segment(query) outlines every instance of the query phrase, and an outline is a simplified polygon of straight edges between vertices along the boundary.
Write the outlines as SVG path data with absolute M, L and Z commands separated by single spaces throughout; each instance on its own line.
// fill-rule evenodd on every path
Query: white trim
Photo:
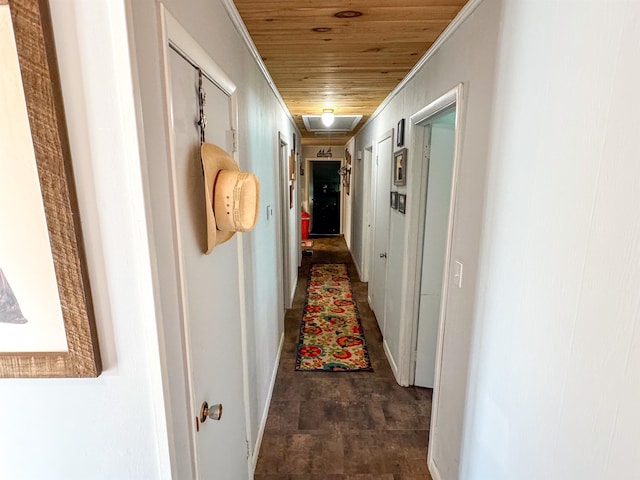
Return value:
M 438 471 L 433 458 L 433 446 L 438 442 L 438 415 L 442 369 L 442 355 L 446 326 L 447 304 L 449 290 L 453 235 L 454 230 L 461 155 L 462 135 L 461 127 L 463 117 L 464 93 L 463 84 L 459 84 L 411 116 L 409 126 L 412 130 L 417 125 L 437 115 L 450 106 L 455 105 L 456 113 L 454 140 L 453 166 L 444 268 L 439 317 L 434 386 L 431 413 L 432 422 L 428 453 L 428 464 Z M 403 302 L 403 321 L 400 327 L 400 363 L 402 380 L 408 381 L 415 372 L 410 372 L 417 334 L 418 308 L 418 300 L 420 293 L 420 262 L 423 237 L 421 230 L 424 220 L 424 213 L 426 206 L 426 184 L 424 180 L 423 163 L 418 158 L 422 153 L 419 143 L 422 139 L 422 135 L 411 135 L 413 138 L 412 157 L 409 162 L 411 170 L 408 176 L 413 179 L 411 200 L 411 211 L 417 212 L 409 226 L 407 250 L 405 257 L 405 277 L 406 287 Z
M 383 348 L 390 365 L 396 381 L 399 385 L 404 387 L 409 386 L 406 384 L 402 384 L 400 378 L 398 366 L 393 356 L 386 340 L 387 339 L 383 339 Z
M 364 185 L 362 191 L 363 207 L 361 213 L 362 213 L 361 252 L 361 269 L 362 271 L 361 282 L 368 282 L 371 268 L 370 261 L 371 240 L 372 204 L 372 189 L 371 185 L 372 181 L 373 161 L 373 144 L 367 146 L 362 150 L 363 154 L 362 162 L 362 182 L 367 184 L 368 195 L 364 195 L 365 190 Z M 366 210 L 366 216 L 363 214 Z M 367 179 L 366 173 L 369 174 Z
M 377 185 L 379 148 L 379 144 L 391 137 L 391 150 L 390 154 L 393 155 L 393 138 L 394 130 L 390 129 L 381 134 L 375 141 L 375 147 L 372 153 L 372 162 L 375 162 L 375 167 L 371 169 L 371 188 L 370 223 L 372 226 L 370 233 L 369 244 L 369 288 L 375 274 L 375 260 L 374 245 L 376 236 L 377 212 L 375 199 L 379 193 L 377 190 Z M 387 298 L 387 290 L 385 287 L 382 303 L 382 312 L 375 312 L 371 300 L 372 298 L 370 293 L 368 295 L 368 300 L 372 310 L 376 317 L 377 322 L 383 336 L 385 327 Z M 387 281 L 388 269 L 385 264 L 384 281 L 384 285 L 386 288 Z M 386 248 L 388 251 L 390 232 L 387 230 L 387 237 Z M 388 195 L 386 190 L 380 194 Z M 390 216 L 390 212 L 385 213 Z M 371 292 L 371 288 L 367 291 Z M 381 314 L 381 318 L 377 317 Z
M 206 52 L 190 35 L 171 14 L 163 4 L 160 5 L 161 18 L 164 26 L 163 33 L 168 36 L 163 38 L 163 48 L 165 48 L 167 42 L 178 50 L 194 64 L 202 69 L 218 87 L 222 89 L 227 95 L 231 96 L 236 91 L 236 86 L 224 72 L 210 57 Z
M 442 360 L 445 330 L 450 277 L 450 266 L 452 258 L 453 235 L 455 223 L 455 217 L 457 206 L 457 195 L 462 143 L 462 134 L 461 129 L 464 112 L 464 100 L 462 83 L 456 87 L 456 105 L 455 138 L 453 174 L 451 201 L 445 258 L 445 266 L 443 278 L 437 346 L 435 379 L 434 384 L 434 395 L 435 401 L 432 402 L 432 416 L 433 422 L 431 431 L 433 434 L 430 441 L 428 453 L 428 462 L 433 461 L 433 446 L 437 441 L 437 425 L 440 394 L 440 386 L 442 371 Z
M 282 332 L 280 340 L 278 350 L 270 382 L 270 384 L 259 428 L 255 446 L 250 460 L 249 471 L 249 478 L 253 479 L 257 463 L 265 429 L 274 388 L 283 348 L 284 338 L 284 332 Z
M 186 320 L 188 314 L 184 300 L 186 296 L 182 259 L 180 255 L 176 253 L 180 251 L 179 225 L 175 223 L 173 227 L 173 235 L 175 244 L 176 276 L 176 282 L 180 292 L 178 296 L 178 309 L 181 314 L 181 322 L 184 335 L 183 342 L 181 346 L 185 364 L 183 373 L 185 378 L 188 397 L 187 406 L 189 410 L 186 417 L 190 419 L 194 417 L 193 393 L 193 384 L 191 374 L 191 360 L 188 345 L 190 345 L 188 324 Z M 169 132 L 173 131 L 172 98 L 171 80 L 169 62 L 169 39 L 171 35 L 167 19 L 172 16 L 161 3 L 159 7 L 161 38 L 161 61 L 166 111 L 165 110 L 166 127 Z M 168 174 L 171 179 L 169 191 L 172 198 L 170 202 L 171 208 L 171 214 L 175 222 L 179 221 L 176 209 L 177 202 L 175 188 L 175 173 L 172 160 L 175 156 L 174 135 L 167 135 L 169 158 Z M 199 478 L 195 432 L 193 428 L 189 428 L 189 449 L 192 472 L 195 478 Z
M 292 306 L 293 293 L 291 291 L 290 266 L 290 256 L 291 250 L 289 220 L 290 222 L 289 191 L 289 163 L 288 159 L 289 145 L 287 138 L 282 131 L 279 131 L 277 144 L 278 148 L 277 155 L 277 166 L 275 171 L 277 175 L 276 191 L 280 201 L 279 216 L 278 241 L 281 256 L 280 263 L 282 271 L 281 284 L 281 298 L 283 309 L 283 313 Z
M 190 353 L 190 340 L 188 303 L 184 301 L 187 295 L 181 251 L 180 228 L 176 207 L 178 203 L 177 193 L 174 187 L 177 183 L 176 174 L 174 166 L 175 148 L 173 132 L 172 95 L 169 60 L 169 49 L 174 49 L 192 65 L 201 69 L 204 75 L 227 95 L 231 104 L 231 126 L 237 133 L 238 125 L 238 110 L 235 84 L 178 22 L 161 2 L 159 8 L 161 39 L 161 63 L 163 70 L 163 84 L 165 91 L 166 109 L 165 113 L 170 164 L 169 166 L 171 205 L 174 222 L 174 236 L 176 259 L 177 281 L 180 291 L 178 298 L 184 340 L 182 346 L 185 363 L 185 374 L 188 397 L 187 407 L 189 410 L 187 418 L 194 418 L 197 414 L 194 402 L 194 384 L 192 376 L 192 359 Z M 243 394 L 245 417 L 245 432 L 247 442 L 251 436 L 249 400 L 247 328 L 242 247 L 242 240 L 238 239 L 238 254 L 240 313 L 243 383 Z M 200 477 L 197 447 L 196 431 L 191 425 L 190 430 L 190 443 L 189 447 L 193 473 L 196 479 Z M 237 161 L 238 153 L 234 146 L 234 156 Z
M 362 274 L 359 264 L 358 266 L 358 262 L 356 262 L 352 252 L 349 250 L 350 255 L 355 268 L 358 275 L 358 278 L 363 282 L 364 282 L 362 279 Z
M 407 131 L 413 140 L 409 162 L 409 176 L 412 180 L 411 187 L 412 192 L 407 209 L 414 213 L 408 228 L 404 271 L 405 275 L 405 284 L 402 319 L 399 335 L 400 343 L 399 352 L 400 375 L 404 384 L 409 385 L 414 385 L 416 348 L 419 306 L 421 269 L 424 219 L 426 204 L 426 191 L 427 185 L 424 181 L 426 176 L 424 163 L 422 159 L 422 143 L 423 139 L 420 131 L 416 131 L 416 125 L 421 123 L 455 104 L 459 105 L 462 100 L 462 84 L 459 84 L 423 108 L 411 115 Z M 460 132 L 456 129 L 456 148 L 454 152 L 453 169 L 453 185 L 457 182 L 456 172 L 459 150 L 457 145 Z M 449 216 L 448 236 L 452 220 Z M 445 269 L 448 268 L 448 259 L 445 259 Z M 455 184 L 450 194 L 454 194 Z M 450 212 L 454 205 L 450 203 Z M 441 303 L 446 300 L 442 296 Z
M 365 123 L 360 129 L 360 132 L 381 113 L 395 97 L 418 73 L 424 66 L 439 50 L 446 41 L 452 36 L 480 5 L 485 0 L 470 0 L 459 12 L 449 25 L 445 29 L 427 51 L 402 80 L 381 103 Z
M 227 12 L 232 23 L 246 45 L 268 84 L 287 115 L 291 122 L 295 125 L 295 121 L 281 95 L 260 55 L 236 7 L 232 0 L 220 0 L 223 6 Z
M 433 458 L 428 457 L 427 462 L 428 464 L 428 468 L 432 478 L 432 480 L 442 480 L 442 476 L 438 467 Z
M 237 250 L 238 262 L 238 277 L 239 297 L 240 319 L 243 379 L 243 394 L 245 414 L 245 431 L 247 444 L 249 445 L 252 437 L 251 422 L 251 413 L 250 404 L 251 406 L 249 375 L 249 361 L 248 357 L 246 299 L 246 285 L 244 259 L 244 254 L 243 235 L 237 235 L 238 246 Z M 252 471 L 250 462 L 247 470 Z M 251 462 L 248 457 L 246 461 Z

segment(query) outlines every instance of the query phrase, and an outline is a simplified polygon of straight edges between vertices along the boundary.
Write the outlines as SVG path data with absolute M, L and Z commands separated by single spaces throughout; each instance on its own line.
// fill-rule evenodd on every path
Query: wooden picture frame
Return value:
M 390 194 L 390 205 L 392 209 L 398 209 L 398 192 L 396 191 L 391 191 Z
M 399 194 L 398 197 L 398 211 L 403 214 L 405 214 L 406 206 L 406 194 Z
M 291 182 L 295 182 L 296 178 L 296 154 L 294 149 L 292 149 L 290 153 L 289 160 L 289 178 Z
M 19 70 L 15 65 L 15 55 L 2 58 L 14 58 L 12 72 L 19 72 L 10 80 L 24 91 L 24 102 L 19 94 L 15 101 L 25 105 L 29 125 L 20 125 L 30 138 L 32 156 L 12 159 L 13 165 L 23 165 L 35 158 L 34 188 L 40 193 L 43 216 L 42 238 L 48 238 L 53 266 L 52 283 L 57 283 L 58 298 L 66 342 L 66 351 L 0 351 L 0 377 L 97 377 L 102 370 L 82 238 L 60 86 L 48 0 L 0 0 L 0 18 L 7 26 L 12 24 L 15 37 L 15 50 L 11 42 L 4 42 L 5 53 L 12 51 L 17 55 Z M 25 255 L 25 251 L 0 251 L 0 263 L 11 256 L 14 266 Z M 28 292 L 26 303 L 37 303 L 42 293 L 34 288 Z M 10 152 L 23 148 L 25 143 L 17 140 L 4 147 Z M 18 207 L 14 204 L 0 204 L 0 211 L 10 212 Z M 9 27 L 3 35 L 11 35 Z M 25 222 L 33 222 L 30 217 Z
M 398 186 L 402 186 L 406 185 L 406 177 L 407 149 L 403 148 L 394 153 L 394 185 Z

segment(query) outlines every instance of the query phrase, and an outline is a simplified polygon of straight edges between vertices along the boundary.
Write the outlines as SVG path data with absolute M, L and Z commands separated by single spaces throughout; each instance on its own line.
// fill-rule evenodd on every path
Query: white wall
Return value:
M 279 132 L 287 139 L 292 139 L 295 127 L 277 99 L 230 19 L 221 1 L 207 1 L 166 0 L 163 4 L 237 86 L 239 125 L 239 161 L 241 170 L 254 172 L 261 181 L 261 197 L 258 223 L 252 232 L 242 234 L 244 271 L 246 294 L 247 337 L 250 447 L 253 452 L 268 408 L 268 401 L 283 331 L 283 312 L 277 286 L 278 264 L 282 264 L 277 237 L 278 174 Z M 144 148 L 142 159 L 145 177 L 147 207 L 155 213 L 150 217 L 153 248 L 157 255 L 170 255 L 173 250 L 168 200 L 161 189 L 150 188 L 166 182 L 167 146 L 165 128 L 158 25 L 158 4 L 153 0 L 128 1 L 130 12 L 130 35 L 134 45 L 137 101 L 140 133 Z M 156 277 L 156 290 L 162 315 L 159 321 L 163 338 L 163 364 L 166 372 L 171 372 L 166 387 L 171 403 L 170 429 L 178 449 L 173 453 L 174 467 L 180 477 L 189 478 L 189 468 L 186 464 L 188 429 L 181 415 L 185 407 L 184 389 L 185 383 L 179 331 L 171 297 L 177 289 L 171 287 L 171 272 Z M 266 205 L 273 207 L 274 215 L 267 221 Z M 298 250 L 297 240 L 291 246 Z
M 124 7 L 120 2 L 101 0 L 92 2 L 51 0 L 57 50 L 84 235 L 104 372 L 98 379 L 0 379 L 0 479 L 106 479 L 167 478 L 168 452 L 157 340 L 151 286 L 151 279 L 139 163 L 137 152 Z
M 493 80 L 497 34 L 500 22 L 500 2 L 486 0 L 475 11 L 437 51 L 416 75 L 356 137 L 356 150 L 368 148 L 384 132 L 394 127 L 401 118 L 406 118 L 405 144 L 408 148 L 407 185 L 396 190 L 407 195 L 406 215 L 391 214 L 387 282 L 392 308 L 388 309 L 386 338 L 387 352 L 398 367 L 398 379 L 405 385 L 409 380 L 403 376 L 410 366 L 410 345 L 403 340 L 409 327 L 406 312 L 414 298 L 407 288 L 409 268 L 415 268 L 415 259 L 406 256 L 410 239 L 408 233 L 411 225 L 417 225 L 419 178 L 415 173 L 421 154 L 412 150 L 413 133 L 409 117 L 464 81 L 463 116 L 459 118 L 463 132 L 456 213 L 457 222 L 453 236 L 453 258 L 464 263 L 464 289 L 451 289 L 449 294 L 447 336 L 442 362 L 445 375 L 442 382 L 439 417 L 432 420 L 432 440 L 439 425 L 444 426 L 437 433 L 437 442 L 442 448 L 437 453 L 443 479 L 456 479 L 463 436 L 470 346 L 477 292 L 477 267 L 485 189 L 485 180 L 490 118 L 492 107 Z M 363 224 L 360 206 L 363 202 L 360 189 L 354 198 L 354 238 L 352 242 L 354 260 L 362 269 L 361 230 Z M 367 181 L 358 173 L 357 184 Z
M 464 263 L 463 289 L 450 289 L 438 416 L 432 419 L 431 443 L 440 479 L 512 479 L 635 478 L 640 447 L 637 402 L 640 392 L 639 364 L 640 246 L 640 148 L 636 139 L 640 125 L 639 102 L 640 4 L 632 2 L 579 1 L 546 2 L 485 0 L 417 75 L 356 138 L 356 149 L 366 148 L 377 135 L 460 82 L 464 82 L 460 176 L 452 257 Z M 406 245 L 407 222 L 413 217 L 408 209 L 406 219 L 392 219 L 392 249 Z M 390 282 L 403 282 L 402 268 L 390 265 Z M 411 210 L 412 184 L 406 187 Z M 355 261 L 363 261 L 354 247 Z
M 640 287 L 640 147 L 638 143 L 640 91 L 640 4 L 636 2 L 568 1 L 549 3 L 505 1 L 497 62 L 487 204 L 480 273 L 481 294 L 475 314 L 476 324 L 462 478 L 481 479 L 560 479 L 635 478 L 640 450 L 638 399 L 640 395 Z

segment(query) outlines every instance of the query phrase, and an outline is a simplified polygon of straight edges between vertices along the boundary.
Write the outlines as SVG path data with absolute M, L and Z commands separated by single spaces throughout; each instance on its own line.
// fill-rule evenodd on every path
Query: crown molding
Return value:
M 391 92 L 383 101 L 365 123 L 360 130 L 361 131 L 385 109 L 391 101 L 418 73 L 424 66 L 439 50 L 442 46 L 472 14 L 484 0 L 470 0 L 441 34 L 423 56 L 396 87 Z
M 402 80 L 381 103 L 360 130 L 364 129 L 371 121 L 377 117 L 380 113 L 403 88 L 407 85 L 442 46 L 472 14 L 484 0 L 470 0 L 441 34 L 427 51 Z M 241 36 L 277 99 L 294 125 L 295 122 L 292 116 L 259 53 L 235 5 L 232 0 L 221 0 L 222 3 L 237 31 Z
M 241 36 L 268 84 L 296 130 L 297 128 L 295 121 L 284 101 L 267 68 L 250 35 L 235 5 L 232 0 L 220 0 L 236 30 Z

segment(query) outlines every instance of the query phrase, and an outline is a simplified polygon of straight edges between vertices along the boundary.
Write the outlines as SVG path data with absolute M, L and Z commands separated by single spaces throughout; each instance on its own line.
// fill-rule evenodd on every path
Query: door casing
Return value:
M 168 408 L 168 432 L 172 472 L 177 478 L 185 475 L 199 479 L 197 462 L 196 439 L 197 433 L 192 420 L 199 414 L 190 400 L 185 403 L 184 398 L 193 398 L 193 381 L 190 370 L 188 346 L 188 320 L 181 314 L 180 327 L 182 338 L 165 341 L 166 348 L 179 349 L 184 362 L 179 367 L 163 360 L 163 382 L 168 402 L 172 408 Z M 194 66 L 200 68 L 210 81 L 229 96 L 231 107 L 231 127 L 233 132 L 237 131 L 238 123 L 236 89 L 235 84 L 169 12 L 163 5 L 159 4 L 160 27 L 162 38 L 162 51 L 163 83 L 165 98 L 165 115 L 167 130 L 169 161 L 174 162 L 175 149 L 172 131 L 172 97 L 169 53 L 172 48 Z M 237 240 L 240 310 L 239 316 L 241 339 L 243 406 L 245 438 L 250 440 L 251 436 L 249 417 L 248 374 L 246 335 L 246 315 L 243 301 L 245 297 L 241 235 Z M 173 242 L 173 259 L 157 259 L 156 269 L 161 290 L 164 276 L 172 277 L 167 281 L 167 285 L 183 285 L 179 263 L 179 239 Z M 189 462 L 182 458 L 185 450 L 183 431 L 187 425 L 190 433 L 188 440 Z M 177 295 L 177 303 L 170 310 L 183 311 L 181 295 Z M 235 133 L 232 138 L 234 159 L 238 160 Z M 172 220 L 171 225 L 174 238 L 178 239 L 177 224 Z M 174 200 L 171 212 L 160 212 L 159 215 L 176 215 Z M 252 477 L 249 451 L 247 454 L 247 468 Z M 160 352 L 164 359 L 166 353 Z
M 370 251 L 370 274 L 368 296 L 368 300 L 375 315 L 380 329 L 384 338 L 386 300 L 386 291 L 385 287 L 387 274 L 386 258 L 389 244 L 389 233 L 388 229 L 390 213 L 388 199 L 391 186 L 391 161 L 393 154 L 393 130 L 388 130 L 376 140 L 374 156 L 375 160 L 372 170 L 371 186 L 372 212 Z M 383 272 L 376 268 L 376 262 L 384 264 Z M 376 238 L 382 239 L 382 245 L 376 245 Z M 388 149 L 380 146 L 387 142 L 389 143 Z M 385 255 L 384 260 L 380 260 L 380 255 Z
M 453 171 L 445 257 L 445 266 L 443 274 L 442 293 L 438 325 L 435 378 L 431 411 L 432 424 L 427 457 L 429 468 L 434 478 L 441 478 L 434 455 L 434 449 L 438 442 L 440 386 L 442 381 L 442 359 L 444 339 L 447 334 L 446 323 L 448 298 L 452 280 L 452 243 L 455 224 L 457 191 L 460 163 L 462 135 L 462 126 L 464 115 L 464 90 L 462 82 L 442 95 L 410 117 L 409 133 L 412 140 L 407 177 L 411 183 L 409 187 L 413 193 L 407 196 L 411 211 L 416 213 L 409 223 L 407 235 L 409 239 L 405 261 L 405 279 L 407 287 L 403 301 L 405 308 L 403 312 L 400 336 L 399 382 L 403 385 L 413 384 L 415 348 L 420 295 L 421 255 L 423 240 L 423 231 L 426 203 L 426 180 L 422 170 L 424 166 L 420 159 L 424 128 L 418 126 L 454 105 L 456 113 Z

